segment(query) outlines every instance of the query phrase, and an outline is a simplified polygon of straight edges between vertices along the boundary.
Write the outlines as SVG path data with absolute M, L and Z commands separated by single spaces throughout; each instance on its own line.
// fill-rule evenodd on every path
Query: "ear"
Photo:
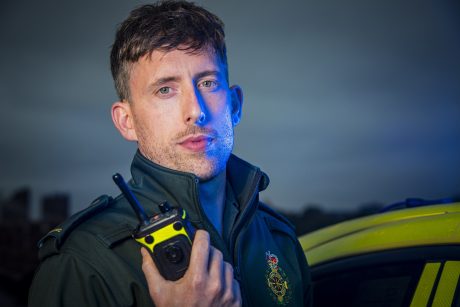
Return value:
M 234 85 L 230 87 L 231 94 L 232 110 L 231 108 L 232 116 L 232 120 L 233 126 L 235 126 L 240 122 L 242 114 L 243 97 L 243 93 L 241 87 L 237 85 Z
M 130 103 L 126 101 L 121 102 L 119 101 L 113 104 L 111 108 L 111 112 L 113 123 L 120 133 L 126 140 L 131 141 L 136 141 L 138 140 L 134 125 L 133 117 Z

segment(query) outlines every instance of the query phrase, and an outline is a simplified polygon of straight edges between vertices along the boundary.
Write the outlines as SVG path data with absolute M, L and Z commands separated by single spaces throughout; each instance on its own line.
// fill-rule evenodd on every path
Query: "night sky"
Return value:
M 318 204 L 327 209 L 352 209 L 369 202 L 392 203 L 411 197 L 434 199 L 460 195 L 460 6 L 457 1 L 339 1 L 215 1 L 196 1 L 221 17 L 226 25 L 227 42 L 231 82 L 242 86 L 245 96 L 242 123 L 237 127 L 234 153 L 256 165 L 269 174 L 272 184 L 260 197 L 277 208 L 299 211 L 305 204 Z M 4 198 L 21 186 L 31 186 L 36 201 L 45 193 L 71 192 L 73 212 L 86 206 L 100 194 L 118 194 L 110 176 L 117 171 L 129 178 L 129 166 L 137 145 L 126 142 L 113 127 L 109 112 L 111 103 L 117 100 L 109 69 L 109 54 L 116 27 L 139 2 L 135 1 L 3 1 L 0 5 L 0 191 Z M 37 217 L 37 207 L 31 215 Z

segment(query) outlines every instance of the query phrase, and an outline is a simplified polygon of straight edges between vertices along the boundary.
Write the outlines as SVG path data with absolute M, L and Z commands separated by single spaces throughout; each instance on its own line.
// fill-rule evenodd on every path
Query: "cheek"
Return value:
M 162 117 L 151 118 L 149 119 L 147 123 L 146 123 L 149 135 L 147 136 L 156 139 L 153 141 L 156 141 L 169 138 L 172 133 L 173 133 L 174 129 L 174 125 L 170 125 L 172 124 L 166 120 L 167 116 L 160 116 Z
M 138 113 L 144 127 L 144 129 L 149 131 L 149 133 L 161 136 L 162 134 L 166 134 L 177 126 L 177 116 L 174 106 L 171 104 L 165 104 L 161 106 L 151 106 L 147 108 L 140 109 Z
M 153 116 L 150 112 L 146 112 L 143 110 L 139 110 L 134 118 L 136 131 L 138 137 L 142 138 L 143 143 L 150 143 L 153 135 L 156 140 L 158 135 L 162 135 L 158 133 L 160 132 L 162 126 L 161 121 L 157 121 L 156 116 Z
M 229 124 L 231 120 L 231 117 L 230 112 L 228 107 L 222 107 L 213 111 L 213 115 L 211 121 L 214 127 L 218 129 L 228 129 Z
M 230 95 L 226 93 L 222 93 L 222 94 L 214 96 L 210 102 L 208 107 L 216 119 L 220 120 L 225 119 L 231 114 L 231 102 Z

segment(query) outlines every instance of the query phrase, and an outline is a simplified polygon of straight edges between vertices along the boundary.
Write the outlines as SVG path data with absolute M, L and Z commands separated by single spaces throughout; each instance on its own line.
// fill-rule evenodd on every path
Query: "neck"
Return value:
M 222 234 L 222 220 L 225 202 L 226 180 L 226 171 L 224 170 L 212 179 L 202 182 L 200 182 L 199 187 L 200 202 L 202 207 L 208 218 L 217 230 L 219 234 Z

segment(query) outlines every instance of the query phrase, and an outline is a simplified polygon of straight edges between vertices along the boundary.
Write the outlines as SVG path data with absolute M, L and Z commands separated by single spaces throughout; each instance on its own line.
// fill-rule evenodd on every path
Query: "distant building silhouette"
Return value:
M 29 221 L 29 215 L 31 196 L 31 192 L 29 188 L 22 188 L 13 193 L 13 194 L 10 198 L 3 201 L 1 208 L 1 214 L 2 222 L 7 224 L 12 223 L 23 223 Z
M 41 202 L 42 212 L 42 222 L 55 225 L 59 224 L 65 220 L 68 216 L 69 212 L 69 194 L 55 194 L 53 195 L 47 195 L 43 197 Z
M 377 213 L 384 205 L 380 203 L 366 203 L 354 210 L 346 211 L 347 210 L 340 211 L 336 210 L 332 211 L 324 211 L 320 205 L 306 205 L 302 213 L 284 213 L 285 217 L 294 225 L 298 236 L 315 231 L 321 228 L 329 226 L 343 221 L 365 216 Z
M 37 244 L 38 240 L 46 234 L 49 230 L 65 220 L 68 216 L 69 210 L 69 195 L 64 193 L 46 195 L 41 200 L 42 220 L 38 222 L 32 222 L 29 218 L 29 212 L 31 205 L 31 190 L 28 188 L 21 188 L 13 193 L 9 198 L 0 199 L 0 287 L 1 291 L 0 300 L 2 306 L 1 295 L 6 295 L 14 302 L 14 306 L 26 306 L 27 302 L 27 295 L 34 271 L 38 264 Z

